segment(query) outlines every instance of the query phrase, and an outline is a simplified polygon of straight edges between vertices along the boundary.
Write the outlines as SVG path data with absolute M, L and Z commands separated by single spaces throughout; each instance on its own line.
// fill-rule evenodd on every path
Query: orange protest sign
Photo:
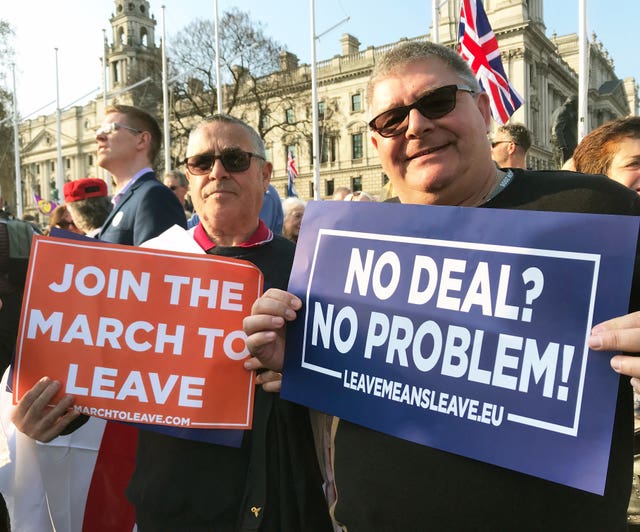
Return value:
M 243 369 L 243 360 L 249 356 L 241 323 L 262 291 L 263 278 L 259 269 L 249 262 L 221 257 L 144 249 L 118 245 L 34 237 L 18 339 L 14 375 L 14 401 L 18 401 L 44 375 L 63 383 L 60 395 L 71 394 L 76 397 L 76 408 L 89 415 L 125 421 L 196 428 L 251 428 L 254 387 L 254 374 Z

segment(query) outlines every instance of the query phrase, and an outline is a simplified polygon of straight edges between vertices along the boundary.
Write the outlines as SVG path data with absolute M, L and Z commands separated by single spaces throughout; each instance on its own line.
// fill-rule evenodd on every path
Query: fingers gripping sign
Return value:
M 58 381 L 52 381 L 45 376 L 29 390 L 17 404 L 12 416 L 12 421 L 19 430 L 33 439 L 43 442 L 49 442 L 59 435 L 80 413 L 71 408 L 74 402 L 73 396 L 66 395 L 56 404 L 52 406 L 51 401 L 60 389 L 61 385 Z
M 252 307 L 251 315 L 244 319 L 243 326 L 247 337 L 246 344 L 250 353 L 259 360 L 266 367 L 277 371 L 281 370 L 283 365 L 286 330 L 285 323 L 295 320 L 297 311 L 302 307 L 302 301 L 288 292 L 277 289 L 269 289 L 262 297 L 258 298 Z M 244 366 L 250 369 L 246 362 Z

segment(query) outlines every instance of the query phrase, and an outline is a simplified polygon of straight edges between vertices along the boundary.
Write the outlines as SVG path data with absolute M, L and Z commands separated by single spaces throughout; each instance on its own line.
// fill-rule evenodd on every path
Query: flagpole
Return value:
M 438 44 L 440 42 L 439 35 L 439 0 L 432 0 L 432 32 L 431 39 L 434 43 Z
M 222 84 L 220 74 L 220 62 L 219 39 L 218 16 L 218 0 L 214 0 L 214 6 L 215 10 L 214 23 L 215 49 L 215 61 L 216 77 L 217 99 L 217 112 L 222 114 Z
M 62 151 L 61 113 L 62 113 L 60 104 L 59 83 L 58 58 L 58 49 L 56 46 L 55 51 L 56 79 L 56 90 L 57 122 L 57 172 L 56 179 L 58 194 L 58 203 L 63 205 L 64 201 L 62 190 L 63 192 L 64 183 Z
M 312 100 L 312 154 L 314 193 L 314 200 L 319 200 L 320 180 L 320 171 L 318 153 L 319 155 L 319 142 L 318 125 L 319 121 L 317 99 L 316 57 L 315 13 L 315 4 L 314 0 L 310 0 L 310 6 L 311 56 L 311 78 Z
M 19 142 L 18 119 L 17 97 L 15 71 L 15 64 L 12 64 L 13 82 L 13 105 L 14 139 L 14 149 L 16 184 L 16 210 L 18 219 L 23 219 L 23 214 L 22 188 L 21 179 L 20 148 Z
M 588 131 L 588 89 L 589 67 L 589 49 L 588 45 L 586 24 L 587 18 L 586 14 L 587 10 L 587 0 L 579 0 L 579 84 L 578 107 L 577 139 L 579 143 Z
M 164 136 L 164 168 L 165 172 L 171 171 L 170 135 L 168 99 L 167 63 L 166 48 L 166 36 L 165 13 L 165 5 L 162 5 L 162 77 L 163 99 Z

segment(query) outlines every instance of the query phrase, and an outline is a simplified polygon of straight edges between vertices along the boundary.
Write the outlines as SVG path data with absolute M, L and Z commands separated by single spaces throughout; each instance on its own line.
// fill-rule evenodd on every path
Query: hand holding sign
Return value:
M 253 356 L 259 359 L 264 366 L 279 372 L 283 366 L 286 330 L 285 323 L 296 319 L 296 312 L 302 307 L 302 301 L 294 295 L 285 291 L 271 288 L 263 296 L 257 299 L 252 308 L 251 315 L 245 318 L 243 324 L 244 331 L 247 336 L 246 344 L 249 351 Z M 251 362 L 246 362 L 245 369 L 256 369 Z
M 594 326 L 589 339 L 589 347 L 594 350 L 603 351 L 621 351 L 635 353 L 640 353 L 640 312 L 636 312 L 617 317 Z M 616 372 L 633 377 L 631 383 L 636 393 L 640 393 L 640 356 L 616 355 L 611 360 L 611 366 Z
M 60 390 L 61 386 L 60 382 L 51 380 L 45 377 L 35 384 L 23 397 L 18 403 L 10 418 L 19 431 L 36 440 L 43 442 L 49 442 L 62 433 L 67 426 L 81 414 L 77 411 L 71 408 L 75 399 L 69 395 L 64 396 L 57 404 L 50 406 L 51 401 Z

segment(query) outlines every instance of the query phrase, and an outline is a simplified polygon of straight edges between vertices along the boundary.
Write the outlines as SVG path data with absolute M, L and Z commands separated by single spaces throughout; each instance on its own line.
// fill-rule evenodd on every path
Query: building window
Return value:
M 67 158 L 66 161 L 66 169 L 71 169 L 71 159 Z
M 38 175 L 40 174 L 40 164 L 36 164 L 35 167 L 37 176 Z
M 389 181 L 389 178 L 386 173 L 382 173 L 382 175 L 381 186 L 385 186 Z
M 332 197 L 334 193 L 335 189 L 335 180 L 333 179 L 328 179 L 326 180 L 325 181 L 325 196 L 328 197 Z
M 93 166 L 94 162 L 93 156 L 94 155 L 90 154 L 88 156 L 88 164 L 89 166 Z
M 355 94 L 351 95 L 351 111 L 353 112 L 357 112 L 362 111 L 362 96 L 359 92 Z
M 260 117 L 260 127 L 263 131 L 269 128 L 269 117 L 267 112 L 264 112 Z
M 50 161 L 50 168 L 51 172 L 55 172 L 55 163 L 54 161 Z
M 292 108 L 288 108 L 285 112 L 285 120 L 287 124 L 294 124 L 295 122 L 295 118 L 294 111 Z
M 309 197 L 313 199 L 315 197 L 314 188 L 314 183 L 312 179 L 310 182 L 309 180 L 309 186 L 308 191 L 309 189 Z
M 269 146 L 265 146 L 265 159 L 270 162 L 272 159 L 272 148 Z
M 322 138 L 321 155 L 321 163 L 334 162 L 336 161 L 336 137 L 329 137 L 325 136 Z
M 363 133 L 356 133 L 351 136 L 352 154 L 352 159 L 363 159 Z
M 325 116 L 326 105 L 324 101 L 320 101 L 319 103 L 318 101 L 318 116 L 319 120 L 323 120 Z
M 358 191 L 362 191 L 362 179 L 359 175 L 359 177 L 355 177 L 351 178 L 351 190 L 354 192 Z

